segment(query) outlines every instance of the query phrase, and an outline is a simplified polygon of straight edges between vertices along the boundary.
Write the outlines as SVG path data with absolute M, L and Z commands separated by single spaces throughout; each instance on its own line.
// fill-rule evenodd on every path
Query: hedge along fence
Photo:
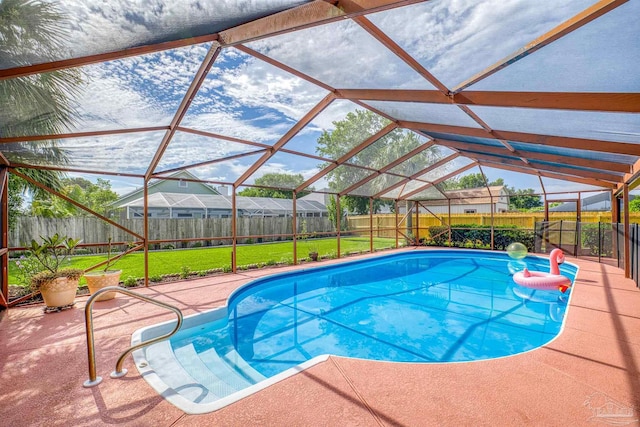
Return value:
M 534 212 L 532 213 L 495 213 L 493 223 L 495 227 L 508 226 L 514 226 L 527 229 L 534 229 L 536 222 L 544 221 L 544 212 Z M 374 237 L 395 237 L 395 214 L 375 214 L 373 218 Z M 491 214 L 451 214 L 451 225 L 458 227 L 470 224 L 491 226 Z M 423 228 L 442 225 L 441 218 L 446 225 L 449 218 L 447 214 L 440 214 L 439 219 L 428 213 L 420 213 L 419 220 L 420 234 L 423 234 Z M 581 212 L 581 223 L 611 223 L 611 212 Z M 347 218 L 349 230 L 360 230 L 368 232 L 370 225 L 370 216 L 365 214 L 360 216 L 351 216 Z M 576 221 L 576 212 L 550 212 L 550 221 L 561 220 Z M 631 223 L 640 223 L 640 213 L 630 212 L 630 219 Z M 413 234 L 416 234 L 416 224 L 415 213 L 412 213 Z M 401 224 L 401 231 L 407 230 L 407 219 Z M 398 220 L 401 221 L 405 214 L 398 214 Z
M 428 232 L 429 236 L 420 238 L 420 242 L 427 245 L 487 249 L 491 249 L 491 225 L 462 224 L 452 227 L 451 232 L 451 245 L 449 245 L 449 239 L 448 226 L 432 226 L 428 227 Z M 494 226 L 494 248 L 497 250 L 505 250 L 510 243 L 517 242 L 523 243 L 532 253 L 535 249 L 535 235 L 534 230 L 530 229 L 517 228 L 516 226 Z

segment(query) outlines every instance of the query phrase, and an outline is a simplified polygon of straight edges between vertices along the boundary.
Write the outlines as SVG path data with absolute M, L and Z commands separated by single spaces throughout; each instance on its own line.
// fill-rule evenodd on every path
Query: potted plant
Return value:
M 309 255 L 310 260 L 315 261 L 319 260 L 318 259 L 318 244 L 314 241 L 312 239 L 308 240 L 307 240 Z
M 80 241 L 66 236 L 62 236 L 57 233 L 50 237 L 41 237 L 42 244 L 33 239 L 27 248 L 30 253 L 30 257 L 36 261 L 41 271 L 30 277 L 30 285 L 33 292 L 40 292 L 48 309 L 60 309 L 64 307 L 73 305 L 77 290 L 79 279 L 83 273 L 83 269 L 62 268 Z
M 84 274 L 91 295 L 104 287 L 113 286 L 118 286 L 122 270 L 114 270 L 110 269 L 121 257 L 112 257 L 112 239 L 110 236 L 108 240 L 107 262 L 101 270 L 86 272 Z M 96 299 L 96 301 L 103 301 L 113 299 L 117 292 L 106 292 Z

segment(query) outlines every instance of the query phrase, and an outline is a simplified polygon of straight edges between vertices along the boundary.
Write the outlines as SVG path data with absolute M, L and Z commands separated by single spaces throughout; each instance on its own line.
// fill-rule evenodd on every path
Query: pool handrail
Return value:
M 137 344 L 124 351 L 117 360 L 116 369 L 110 375 L 111 378 L 119 378 L 126 375 L 127 370 L 122 368 L 123 363 L 125 358 L 134 351 L 145 346 L 159 342 L 169 338 L 178 332 L 183 322 L 183 316 L 181 311 L 176 307 L 118 286 L 110 286 L 101 289 L 94 293 L 87 301 L 85 308 L 85 322 L 87 341 L 89 379 L 83 383 L 83 387 L 92 387 L 99 384 L 102 380 L 96 373 L 95 349 L 93 327 L 92 307 L 98 296 L 104 293 L 111 292 L 119 292 L 152 304 L 165 308 L 174 312 L 177 316 L 177 323 L 175 327 L 171 332 Z

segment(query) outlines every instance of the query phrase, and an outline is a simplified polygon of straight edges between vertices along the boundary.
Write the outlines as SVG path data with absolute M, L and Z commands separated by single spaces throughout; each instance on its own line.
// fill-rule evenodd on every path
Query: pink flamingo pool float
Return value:
M 523 271 L 514 274 L 513 279 L 517 284 L 528 288 L 546 290 L 558 290 L 564 293 L 571 285 L 570 279 L 560 274 L 558 264 L 564 262 L 564 255 L 561 249 L 554 249 L 550 254 L 550 273 L 534 271 L 530 272 L 526 267 Z

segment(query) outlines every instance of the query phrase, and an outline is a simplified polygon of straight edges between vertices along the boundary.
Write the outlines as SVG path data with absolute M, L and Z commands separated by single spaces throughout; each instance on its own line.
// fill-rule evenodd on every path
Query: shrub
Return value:
M 133 276 L 129 276 L 123 280 L 123 283 L 124 287 L 133 287 L 137 286 L 137 284 L 138 280 L 134 277 Z
M 479 248 L 485 249 L 490 248 L 491 242 L 491 227 L 487 225 L 480 225 L 470 224 L 468 225 L 458 225 L 452 226 L 451 241 L 451 246 L 456 247 Z M 529 251 L 534 251 L 535 237 L 533 230 L 523 229 L 512 226 L 494 226 L 494 247 L 498 250 L 505 250 L 510 243 L 515 242 L 520 242 L 524 244 Z M 424 244 L 437 246 L 449 246 L 448 240 L 450 235 L 445 231 L 449 228 L 445 226 L 432 226 L 428 228 L 429 236 L 437 236 L 421 239 Z
M 172 244 L 168 244 L 161 246 L 161 249 L 166 250 L 171 250 L 175 249 L 175 246 Z
M 180 271 L 179 276 L 181 279 L 186 279 L 190 276 L 191 272 L 189 267 L 187 266 L 182 266 Z
M 148 277 L 151 282 L 157 283 L 162 281 L 162 276 L 158 275 L 153 275 Z

